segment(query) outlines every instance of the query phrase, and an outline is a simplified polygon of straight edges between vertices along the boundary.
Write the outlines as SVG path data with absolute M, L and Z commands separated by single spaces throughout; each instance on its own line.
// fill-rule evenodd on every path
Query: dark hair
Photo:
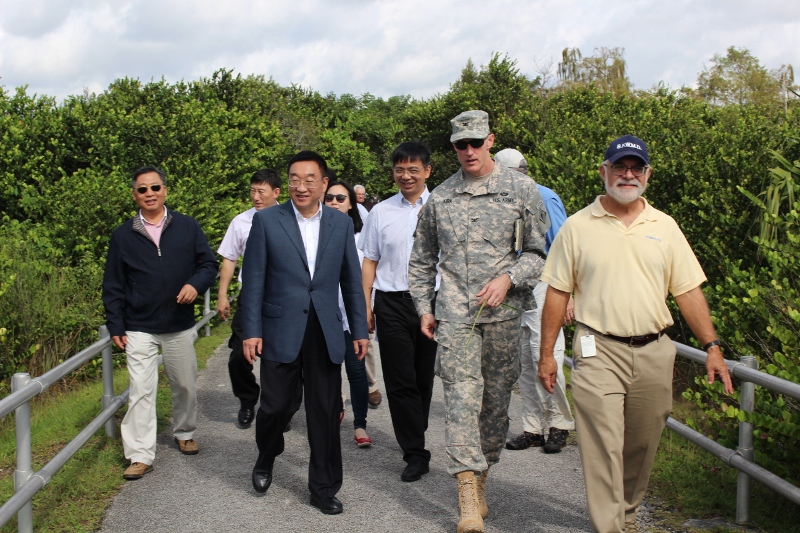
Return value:
M 328 167 L 323 157 L 317 153 L 312 151 L 301 151 L 290 159 L 287 166 L 287 174 L 293 164 L 297 162 L 312 161 L 317 163 L 323 177 L 327 177 L 328 173 Z
M 333 181 L 337 180 L 337 174 L 335 170 L 331 169 L 327 169 L 323 176 L 328 177 L 329 181 Z
M 354 233 L 359 233 L 363 228 L 364 224 L 357 206 L 358 206 L 355 195 L 355 192 L 352 186 L 347 182 L 343 180 L 335 180 L 333 181 L 329 181 L 326 192 L 332 187 L 337 185 L 342 186 L 348 191 L 348 195 L 351 205 L 348 214 L 352 219 L 354 227 Z
M 153 166 L 146 166 L 136 169 L 132 174 L 132 178 L 131 187 L 135 189 L 137 178 L 141 175 L 149 173 L 157 173 L 159 176 L 163 185 L 166 187 L 166 176 L 163 170 L 157 167 Z
M 253 174 L 250 180 L 251 185 L 267 183 L 272 189 L 279 189 L 282 185 L 282 179 L 274 169 L 261 169 Z
M 426 167 L 430 165 L 431 153 L 430 149 L 419 141 L 408 141 L 402 143 L 396 147 L 392 154 L 392 165 L 408 161 L 419 160 Z

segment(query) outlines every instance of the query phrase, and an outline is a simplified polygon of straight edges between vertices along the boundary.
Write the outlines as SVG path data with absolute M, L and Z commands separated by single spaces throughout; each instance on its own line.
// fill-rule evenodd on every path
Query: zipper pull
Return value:
M 157 247 L 158 255 L 160 258 L 161 256 L 161 252 L 160 247 Z

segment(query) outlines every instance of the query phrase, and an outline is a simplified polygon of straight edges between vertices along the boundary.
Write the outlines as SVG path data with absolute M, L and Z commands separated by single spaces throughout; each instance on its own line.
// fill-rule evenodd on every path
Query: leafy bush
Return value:
M 62 266 L 59 252 L 40 228 L 6 219 L 0 230 L 0 327 L 0 379 L 6 378 L 16 371 L 26 371 L 35 376 L 43 373 L 95 340 L 98 326 L 102 323 L 99 287 L 102 279 L 100 264 L 88 262 L 73 266 Z
M 715 288 L 718 304 L 714 312 L 714 321 L 721 337 L 735 354 L 757 356 L 761 371 L 800 384 L 800 284 L 797 273 L 800 262 L 800 202 L 768 205 L 757 196 L 746 194 L 761 210 L 763 221 L 775 231 L 760 231 L 765 236 L 753 238 L 764 258 L 764 265 L 744 267 L 742 261 L 730 262 L 727 276 Z M 748 413 L 738 408 L 739 393 L 733 394 L 733 404 L 724 396 L 718 383 L 708 386 L 704 379 L 697 378 L 699 390 L 685 392 L 684 396 L 704 408 L 708 419 L 717 426 L 722 443 L 734 449 L 739 438 L 735 427 L 738 421 L 752 422 L 755 427 L 755 450 L 757 462 L 783 477 L 798 483 L 800 479 L 800 400 L 777 394 L 765 388 L 756 386 L 756 412 Z M 780 166 L 773 173 L 773 181 L 766 193 L 781 185 L 784 190 L 796 190 L 800 181 L 800 162 L 790 163 L 776 154 Z M 794 194 L 787 194 L 786 198 L 794 198 Z M 773 198 L 773 194 L 764 194 L 768 198 Z

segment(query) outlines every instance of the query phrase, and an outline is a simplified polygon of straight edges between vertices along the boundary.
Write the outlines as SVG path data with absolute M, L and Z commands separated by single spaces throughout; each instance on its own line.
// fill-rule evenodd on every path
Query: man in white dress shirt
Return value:
M 400 192 L 375 206 L 371 211 L 361 235 L 359 246 L 363 253 L 362 280 L 367 308 L 367 319 L 370 331 L 377 329 L 381 348 L 381 362 L 391 417 L 396 438 L 403 452 L 407 465 L 400 476 L 402 480 L 408 482 L 415 481 L 429 471 L 430 452 L 424 447 L 433 385 L 436 343 L 423 335 L 419 326 L 419 318 L 408 290 L 408 262 L 419 212 L 430 194 L 425 183 L 431 172 L 429 149 L 418 142 L 404 142 L 395 149 L 392 155 L 392 174 Z M 374 315 L 370 295 L 375 288 Z
M 253 174 L 250 180 L 250 197 L 253 207 L 235 217 L 230 224 L 217 252 L 223 257 L 220 278 L 217 309 L 220 317 L 226 320 L 232 311 L 227 295 L 228 289 L 234 273 L 237 261 L 244 254 L 254 215 L 259 210 L 277 205 L 282 181 L 277 172 L 271 169 L 262 169 Z M 242 346 L 242 326 L 241 307 L 238 302 L 232 319 L 229 346 L 232 350 L 229 359 L 228 366 L 233 392 L 240 402 L 238 417 L 239 426 L 244 429 L 251 427 L 255 414 L 255 407 L 258 401 L 260 389 L 253 373 L 253 365 L 245 359 Z M 238 278 L 240 285 L 242 281 L 241 269 Z

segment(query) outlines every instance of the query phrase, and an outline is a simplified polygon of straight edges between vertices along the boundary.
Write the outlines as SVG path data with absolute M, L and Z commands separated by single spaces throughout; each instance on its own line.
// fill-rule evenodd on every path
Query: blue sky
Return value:
M 362 94 L 368 92 L 381 97 L 403 94 L 424 98 L 447 91 L 470 57 L 477 66 L 488 62 L 493 52 L 510 55 L 524 74 L 534 76 L 555 66 L 564 47 L 579 47 L 585 56 L 600 46 L 624 48 L 630 77 L 636 89 L 649 89 L 661 80 L 674 88 L 692 85 L 714 54 L 724 54 L 729 45 L 749 49 L 770 70 L 789 63 L 800 69 L 800 2 L 789 0 L 626 0 L 621 2 L 512 0 L 482 1 L 420 0 L 302 0 L 286 1 L 198 0 L 191 2 L 172 0 L 0 0 L 0 83 L 7 91 L 28 84 L 28 92 L 63 97 L 73 94 L 102 91 L 116 78 L 191 80 L 209 76 L 219 68 L 231 68 L 242 74 L 262 74 L 285 86 L 294 83 L 323 92 Z

